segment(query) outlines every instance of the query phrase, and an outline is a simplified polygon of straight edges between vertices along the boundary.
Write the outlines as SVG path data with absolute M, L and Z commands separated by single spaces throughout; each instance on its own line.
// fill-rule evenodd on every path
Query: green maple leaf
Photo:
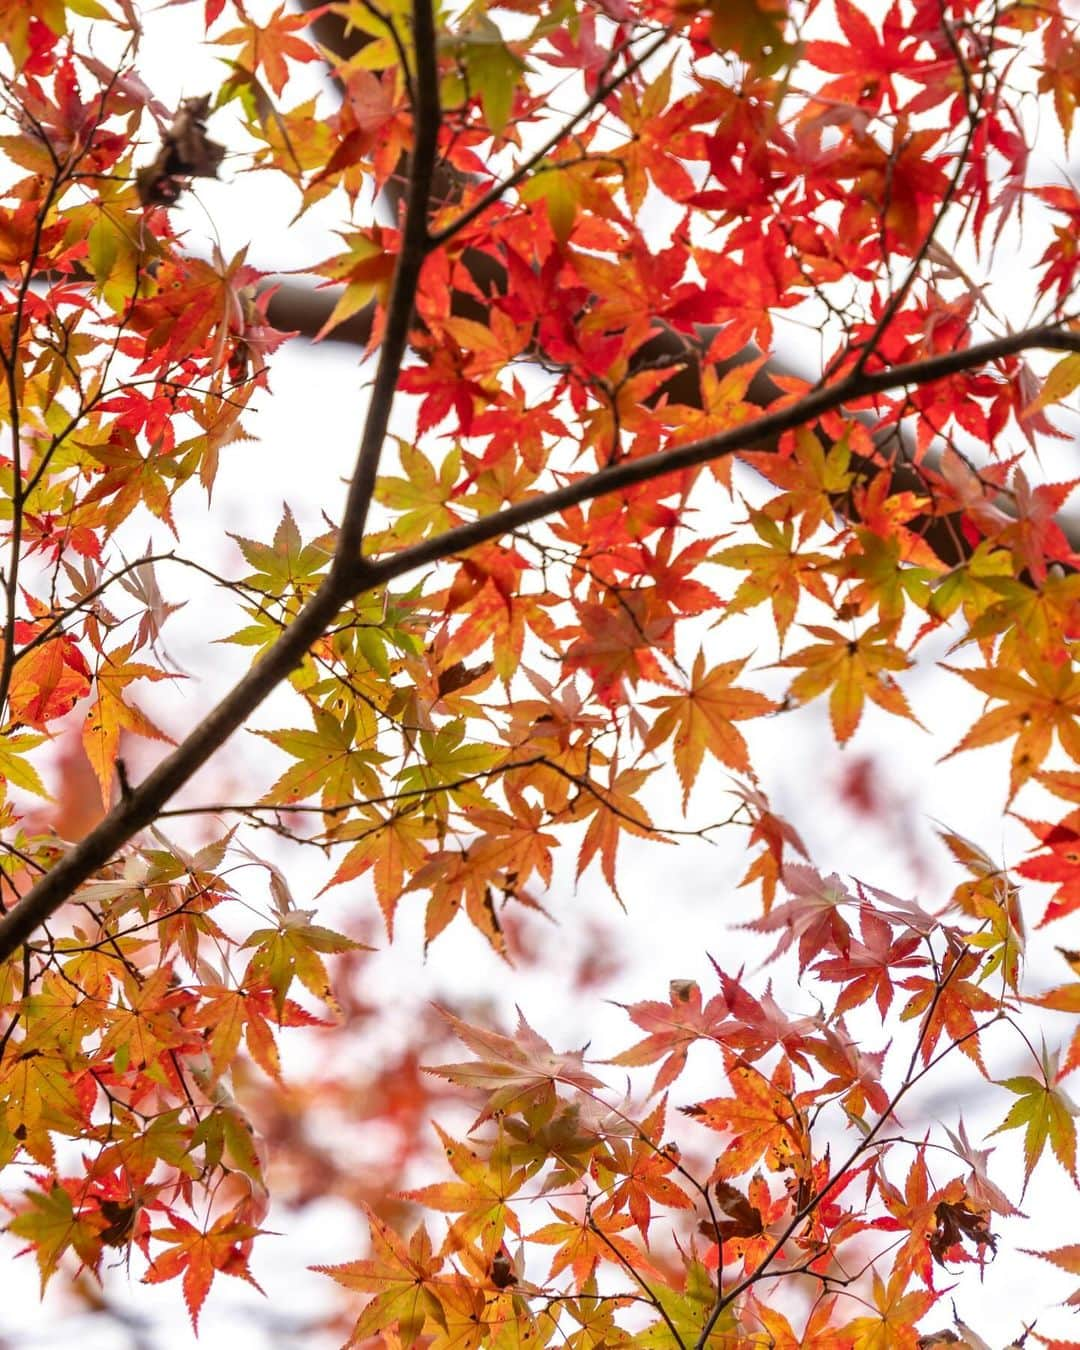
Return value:
M 242 945 L 243 949 L 256 948 L 244 981 L 265 982 L 272 988 L 278 1020 L 282 1017 L 287 993 L 294 979 L 298 979 L 311 993 L 331 1007 L 335 1006 L 329 976 L 319 955 L 362 949 L 364 945 L 323 926 L 311 923 L 313 911 L 293 910 L 283 916 L 277 928 L 263 928 L 252 933 Z
M 1021 1076 L 1000 1080 L 999 1084 L 1018 1096 L 1003 1122 L 990 1134 L 1024 1127 L 1025 1188 L 1048 1142 L 1059 1161 L 1073 1179 L 1077 1179 L 1076 1166 L 1077 1134 L 1075 1120 L 1080 1110 L 1065 1092 L 1053 1085 L 1057 1077 L 1057 1056 L 1049 1054 L 1043 1047 L 1043 1077 Z
M 71 1196 L 63 1186 L 55 1182 L 47 1192 L 26 1191 L 29 1207 L 13 1219 L 7 1227 L 8 1232 L 25 1239 L 31 1244 L 40 1270 L 42 1291 L 67 1248 L 74 1248 L 83 1263 L 91 1268 L 96 1268 L 101 1254 L 100 1230 L 108 1225 L 103 1219 L 98 1226 L 75 1212 Z
M 270 544 L 264 544 L 235 534 L 231 535 L 254 572 L 243 580 L 245 584 L 276 598 L 309 585 L 318 579 L 328 566 L 333 554 L 333 536 L 323 535 L 305 545 L 290 509 L 286 503 L 279 525 Z

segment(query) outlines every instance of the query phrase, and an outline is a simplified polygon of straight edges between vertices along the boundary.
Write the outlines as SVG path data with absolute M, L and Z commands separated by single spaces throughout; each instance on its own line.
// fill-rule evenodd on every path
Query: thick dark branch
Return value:
M 634 460 L 626 460 L 390 556 L 375 561 L 351 557 L 335 568 L 295 621 L 201 724 L 91 831 L 25 894 L 21 901 L 0 920 L 0 960 L 9 957 L 123 845 L 154 820 L 160 810 L 294 668 L 351 597 L 415 570 L 539 521 L 569 507 L 766 443 L 794 428 L 865 397 L 907 387 L 917 387 L 1031 348 L 1080 351 L 1080 335 L 1044 326 L 882 372 L 855 374 L 750 423 L 702 440 Z
M 699 342 L 691 347 L 675 330 L 659 330 L 630 357 L 629 372 L 671 362 L 671 375 L 649 399 L 653 403 L 662 397 L 691 408 L 701 408 L 701 372 L 698 347 L 705 349 L 720 329 L 705 325 L 698 329 Z M 314 291 L 292 284 L 280 288 L 271 302 L 269 319 L 275 326 L 313 336 L 329 316 L 337 300 L 337 290 Z M 892 491 L 926 495 L 925 469 L 936 469 L 940 455 L 933 446 L 919 468 L 912 461 L 913 444 L 903 427 L 891 426 L 874 436 L 883 453 L 891 458 Z M 938 557 L 951 566 L 961 563 L 971 552 L 967 539 L 955 529 L 949 517 L 930 514 L 915 516 L 906 527 L 923 538 Z M 756 372 L 745 394 L 746 401 L 763 409 L 775 401 L 783 391 L 775 380 L 794 377 L 797 372 L 774 357 Z M 325 340 L 363 345 L 371 338 L 371 312 L 369 308 L 330 332 Z M 504 286 L 505 274 L 495 275 L 497 262 L 483 253 L 478 264 L 467 258 L 473 277 L 488 288 Z M 473 297 L 456 291 L 452 298 L 454 312 L 484 323 L 487 314 Z M 757 348 L 747 347 L 714 367 L 719 375 L 762 356 Z M 1080 551 L 1080 522 L 1074 513 L 1062 513 L 1057 520 L 1073 547 Z M 851 464 L 854 473 L 873 477 L 881 463 L 853 453 Z M 833 503 L 838 515 L 854 519 L 852 504 L 845 495 L 837 495 Z M 763 451 L 776 451 L 776 441 L 761 435 L 754 448 Z M 1010 500 L 1002 497 L 994 504 L 1010 514 L 1014 509 Z
M 345 568 L 358 559 L 397 382 L 408 343 L 418 280 L 422 266 L 432 246 L 428 231 L 427 218 L 441 117 L 439 100 L 435 26 L 431 0 L 414 0 L 413 9 L 416 68 L 412 81 L 417 92 L 417 106 L 413 109 L 415 129 L 406 213 L 381 344 L 379 361 L 358 457 L 344 510 L 334 569 Z
M 401 364 L 408 337 L 420 268 L 428 249 L 426 217 L 440 121 L 435 58 L 435 30 L 431 0 L 414 0 L 414 37 L 417 60 L 416 84 L 419 90 L 412 177 L 401 248 L 392 283 L 378 370 L 367 414 L 334 560 L 325 582 L 266 654 L 178 747 L 114 807 L 99 825 L 42 877 L 0 923 L 0 959 L 17 948 L 132 836 L 150 824 L 164 805 L 289 674 L 328 627 L 356 587 L 352 580 Z
M 333 621 L 342 604 L 334 588 L 324 584 L 265 655 L 167 758 L 157 765 L 144 781 L 123 797 L 91 832 L 63 856 L 0 921 L 0 960 L 17 950 L 87 879 L 104 866 L 122 845 L 153 822 L 158 812 L 303 659 L 306 652 Z
M 663 329 L 630 356 L 630 373 L 657 362 L 671 361 L 672 375 L 650 400 L 665 397 L 689 407 L 701 407 L 701 375 L 699 351 L 674 331 Z M 275 327 L 312 337 L 321 329 L 337 301 L 337 291 L 316 292 L 288 282 L 274 295 L 268 316 Z M 921 536 L 940 559 L 955 566 L 971 552 L 967 541 L 948 518 L 928 513 L 908 521 L 908 528 Z M 336 53 L 343 62 L 355 56 L 370 39 L 361 29 L 349 30 L 338 14 L 320 14 L 312 28 L 326 50 Z M 911 461 L 911 446 L 903 429 L 887 429 L 892 455 L 892 491 L 925 495 L 925 478 Z M 941 217 L 941 210 L 902 282 L 892 295 L 861 355 L 864 366 L 916 279 Z M 507 278 L 497 259 L 473 248 L 462 259 L 479 291 L 487 296 L 504 292 Z M 756 375 L 745 395 L 748 401 L 764 409 L 781 393 L 774 380 L 797 373 L 774 355 Z M 514 186 L 537 157 L 531 157 L 518 171 L 483 194 L 434 238 L 438 243 L 482 212 Z M 372 311 L 369 307 L 329 333 L 326 339 L 365 345 L 371 337 Z M 488 311 L 470 294 L 453 292 L 452 312 L 485 324 Z M 1080 550 L 1080 520 L 1063 516 L 1058 520 L 1074 547 Z M 749 347 L 718 366 L 719 374 L 761 355 L 758 351 Z M 651 43 L 643 56 L 605 82 L 605 89 L 622 81 L 656 50 Z M 852 467 L 855 472 L 872 476 L 881 464 L 853 454 Z M 592 98 L 540 153 L 545 154 L 597 101 Z M 464 180 L 450 176 L 442 195 L 452 198 L 463 194 Z M 833 503 L 840 516 L 853 516 L 853 504 L 839 495 Z M 707 347 L 718 330 L 707 325 L 699 330 L 702 350 Z M 302 9 L 317 9 L 320 0 L 298 0 Z M 761 440 L 755 448 L 771 452 L 777 446 Z M 392 182 L 385 191 L 386 198 L 393 202 L 396 190 Z M 937 463 L 933 449 L 924 466 L 933 469 Z M 1007 513 L 1013 509 L 1008 499 L 995 503 Z M 966 144 L 970 145 L 975 123 L 970 123 Z M 973 93 L 966 88 L 970 112 Z
M 361 560 L 355 568 L 356 590 L 385 584 L 407 572 L 447 558 L 585 502 L 673 473 L 708 463 L 740 451 L 774 446 L 782 434 L 871 395 L 909 387 L 918 387 L 1029 349 L 1080 351 L 1080 335 L 1054 327 L 1040 327 L 878 372 L 855 374 L 814 391 L 783 408 L 713 436 L 636 459 L 623 460 L 552 491 L 532 497 L 479 520 L 458 526 L 436 537 L 378 561 Z

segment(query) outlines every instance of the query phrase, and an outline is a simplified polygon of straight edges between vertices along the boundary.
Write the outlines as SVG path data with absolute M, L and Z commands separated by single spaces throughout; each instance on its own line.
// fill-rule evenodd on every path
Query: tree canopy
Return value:
M 1080 1065 L 1080 961 L 1067 920 L 1080 908 L 1080 574 L 1067 507 L 1080 371 L 1080 196 L 1063 170 L 1080 90 L 1080 36 L 1060 0 L 892 0 L 507 0 L 500 4 L 349 0 L 294 11 L 240 0 L 180 4 L 190 37 L 221 53 L 217 87 L 167 95 L 140 71 L 158 11 L 130 0 L 1 0 L 0 515 L 0 1155 L 12 1233 L 48 1281 L 95 1279 L 119 1262 L 145 1283 L 177 1282 L 194 1329 L 220 1274 L 254 1283 L 279 1175 L 300 1205 L 328 1187 L 367 1217 L 369 1245 L 321 1269 L 349 1294 L 347 1341 L 362 1346 L 881 1350 L 988 1343 L 943 1296 L 1026 1252 L 1077 1276 L 1080 1249 L 1019 1226 L 1031 1176 L 1056 1169 L 1075 1206 L 1077 1111 L 1065 1081 Z M 708 984 L 659 971 L 653 996 L 627 1003 L 624 1048 L 607 1058 L 551 1046 L 526 1006 L 515 1028 L 492 1026 L 482 1005 L 442 1008 L 352 1096 L 333 1067 L 333 1032 L 317 1034 L 331 1067 L 305 1087 L 278 1046 L 357 1021 L 381 1035 L 362 993 L 365 952 L 419 908 L 430 970 L 447 928 L 471 925 L 516 977 L 530 915 L 573 923 L 572 876 L 598 875 L 618 903 L 628 840 L 673 844 L 691 834 L 746 854 L 735 920 L 773 944 L 760 973 L 714 954 Z M 1008 747 L 998 798 L 1034 841 L 1018 859 L 942 825 L 953 889 L 910 897 L 821 866 L 802 839 L 819 787 L 767 781 L 754 740 L 823 706 L 837 745 L 860 744 L 887 717 L 925 735 L 917 675 L 940 667 L 977 706 L 946 755 Z M 287 482 L 252 485 L 268 504 L 259 535 L 239 534 L 213 494 L 220 467 L 275 409 L 274 370 L 284 344 L 348 336 L 363 344 L 369 389 L 361 428 L 321 415 Z M 283 220 L 334 211 L 334 253 L 308 259 L 316 297 L 195 235 L 184 209 L 215 178 L 241 194 L 253 175 L 275 183 Z M 315 1149 L 301 1122 L 328 1104 L 400 1130 L 375 1186 L 358 1184 L 331 1136 Z M 992 1141 L 907 1113 L 929 1084 L 952 1082 L 965 1063 L 994 1103 Z M 303 490 L 304 462 L 359 448 L 315 533 L 279 501 Z M 160 694 L 214 668 L 221 642 L 242 652 L 246 673 L 181 726 Z M 277 758 L 265 781 L 258 756 L 234 800 L 197 796 L 242 728 Z M 174 660 L 168 627 L 195 576 L 217 587 L 199 651 Z M 1061 1313 L 1019 1303 L 1007 1337 L 1063 1349 Z M 298 897 L 275 848 L 282 840 L 319 856 L 323 890 Z M 179 503 L 202 493 L 213 539 L 177 527 Z M 451 1122 L 420 1144 L 432 1109 Z

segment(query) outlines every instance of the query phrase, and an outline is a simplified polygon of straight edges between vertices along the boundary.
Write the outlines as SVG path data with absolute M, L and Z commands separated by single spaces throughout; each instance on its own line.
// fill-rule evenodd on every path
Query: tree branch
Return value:
M 623 69 L 600 83 L 585 103 L 556 130 L 540 147 L 525 158 L 515 169 L 460 212 L 457 217 L 432 235 L 432 244 L 440 245 L 448 241 L 518 184 L 569 135 L 573 128 L 604 102 L 629 76 L 640 68 L 670 40 L 671 34 L 664 32 L 642 52 L 628 61 Z
M 818 389 L 787 406 L 713 436 L 645 456 L 617 462 L 548 493 L 542 493 L 380 560 L 361 559 L 356 566 L 355 583 L 358 590 L 387 583 L 414 569 L 440 560 L 590 500 L 764 444 L 770 446 L 784 433 L 863 398 L 905 387 L 918 387 L 1029 349 L 1080 351 L 1080 335 L 1054 326 L 1041 326 L 922 360 L 871 373 L 854 374 Z
M 415 135 L 401 248 L 395 268 L 376 375 L 357 460 L 344 510 L 332 575 L 358 558 L 402 360 L 406 352 L 420 270 L 432 247 L 427 218 L 441 117 L 439 100 L 435 26 L 431 0 L 413 0 L 416 105 L 414 109 Z
M 339 551 L 325 581 L 290 626 L 190 735 L 25 894 L 21 901 L 0 920 L 0 960 L 8 958 L 122 846 L 155 819 L 158 812 L 300 662 L 349 599 L 366 590 L 386 584 L 419 567 L 434 563 L 573 506 L 673 472 L 695 467 L 758 444 L 859 399 L 905 387 L 917 387 L 1028 349 L 1080 351 L 1080 335 L 1054 327 L 1038 327 L 890 370 L 852 375 L 748 424 L 670 450 L 619 463 L 376 561 Z M 413 302 L 395 288 L 402 304 Z M 364 444 L 374 443 L 365 430 Z M 388 405 L 378 415 L 388 417 Z

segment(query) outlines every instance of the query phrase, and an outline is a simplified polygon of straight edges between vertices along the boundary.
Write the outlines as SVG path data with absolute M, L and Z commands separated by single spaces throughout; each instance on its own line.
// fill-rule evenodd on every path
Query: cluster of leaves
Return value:
M 521 1019 L 511 1038 L 445 1016 L 475 1058 L 431 1071 L 480 1095 L 483 1103 L 467 1143 L 442 1136 L 455 1179 L 406 1193 L 406 1199 L 453 1216 L 441 1244 L 421 1224 L 407 1244 L 371 1213 L 372 1257 L 328 1269 L 344 1287 L 374 1294 L 354 1328 L 354 1341 L 394 1327 L 403 1345 L 427 1333 L 437 1345 L 829 1346 L 833 1349 L 916 1344 L 914 1325 L 941 1296 L 934 1278 L 964 1262 L 985 1263 L 995 1251 L 994 1218 L 1019 1212 L 986 1172 L 990 1150 L 973 1148 L 961 1121 L 946 1147 L 903 1136 L 898 1117 L 901 1100 L 944 1057 L 959 1049 L 981 1065 L 980 1039 L 992 1024 L 1015 1016 L 1015 995 L 992 995 L 978 979 L 978 961 L 955 926 L 943 925 L 914 904 L 793 865 L 786 880 L 795 897 L 757 926 L 782 931 L 781 947 L 799 946 L 799 973 L 841 987 L 830 1011 L 791 1016 L 768 993 L 755 999 L 738 976 L 716 968 L 719 989 L 707 1002 L 695 981 L 672 981 L 668 1002 L 641 1002 L 625 1010 L 646 1036 L 609 1063 L 634 1067 L 659 1063 L 647 1113 L 630 1116 L 586 1067 L 582 1052 L 558 1054 Z M 1043 1077 L 1006 1080 L 1019 1099 L 999 1129 L 1024 1126 L 1028 1176 L 1048 1143 L 1075 1181 L 1076 1129 L 1066 1100 L 1048 1064 Z M 709 1046 L 730 1092 L 680 1107 L 689 1119 L 726 1141 L 709 1170 L 696 1170 L 667 1118 L 668 1099 L 695 1043 Z M 904 1053 L 862 1050 L 845 1026 L 845 1015 L 873 997 L 883 1016 L 900 990 L 906 995 L 898 1020 L 919 1019 L 914 1048 Z M 812 1273 L 817 1291 L 800 1332 L 773 1303 L 765 1280 Z M 845 1293 L 887 1253 L 888 1278 L 875 1273 L 871 1299 L 850 1300 Z M 546 1277 L 529 1276 L 528 1244 L 555 1248 Z M 684 1237 L 676 1252 L 653 1250 L 649 1238 L 670 1224 Z M 528 1233 L 521 1217 L 542 1202 L 555 1219 Z M 845 1140 L 827 1127 L 833 1107 L 853 1126 Z M 617 1276 L 621 1287 L 603 1292 L 605 1271 Z M 831 1142 L 848 1156 L 832 1163 Z
M 855 736 L 867 706 L 918 723 L 899 679 L 941 629 L 966 664 L 949 667 L 988 704 L 951 753 L 1012 742 L 1007 800 L 1038 786 L 1074 805 L 1061 821 L 1028 821 L 1039 845 L 1015 873 L 1057 886 L 1043 924 L 1080 909 L 1080 769 L 1080 765 L 1077 555 L 1056 516 L 1075 484 L 1035 482 L 1030 453 L 1056 435 L 1046 410 L 1080 387 L 1075 189 L 1028 185 L 1030 87 L 1069 138 L 1080 79 L 1080 38 L 1060 5 L 896 0 L 878 22 L 848 1 L 790 0 L 515 0 L 442 14 L 426 0 L 345 0 L 306 14 L 207 0 L 200 23 L 227 60 L 222 88 L 168 109 L 136 73 L 140 16 L 129 2 L 0 4 L 8 186 L 0 206 L 0 515 L 6 531 L 0 676 L 4 914 L 0 921 L 0 1164 L 33 1168 L 10 1223 L 49 1279 L 64 1261 L 98 1272 L 111 1250 L 139 1250 L 148 1282 L 179 1278 L 194 1324 L 217 1272 L 243 1278 L 269 1202 L 247 1066 L 278 1084 L 277 1031 L 340 1016 L 323 957 L 359 949 L 294 902 L 283 876 L 249 841 L 261 827 L 320 846 L 333 859 L 326 889 L 369 883 L 389 938 L 400 906 L 423 897 L 425 946 L 461 916 L 509 958 L 514 913 L 540 910 L 561 844 L 576 842 L 576 876 L 595 865 L 615 896 L 624 838 L 674 839 L 645 808 L 646 783 L 670 760 L 687 809 L 707 758 L 733 773 L 759 918 L 818 998 L 798 1015 L 730 970 L 708 1001 L 691 981 L 627 1010 L 645 1037 L 611 1063 L 659 1066 L 651 1094 L 614 1103 L 581 1054 L 558 1055 L 523 1021 L 512 1039 L 449 1016 L 475 1060 L 434 1071 L 485 1096 L 468 1141 L 441 1135 L 454 1178 L 404 1195 L 451 1218 L 440 1237 L 422 1224 L 407 1243 L 373 1211 L 370 1256 L 329 1272 L 370 1297 L 352 1339 L 392 1346 L 929 1346 L 975 1333 L 919 1334 L 944 1269 L 993 1257 L 996 1219 L 1018 1213 L 959 1124 L 939 1140 L 903 1135 L 903 1100 L 946 1056 L 963 1056 L 985 1076 L 989 1028 L 1027 1048 L 1031 1070 L 1001 1079 L 1002 1131 L 1023 1130 L 1024 1181 L 1052 1156 L 1076 1182 L 1076 1114 L 1061 1081 L 1080 1064 L 1080 1039 L 1038 1055 L 1024 1026 L 1033 1008 L 1078 1015 L 1080 982 L 1032 995 L 1025 986 L 1022 900 L 1010 874 L 963 838 L 945 837 L 964 878 L 943 908 L 820 876 L 756 778 L 746 725 L 824 698 L 838 743 Z M 220 582 L 243 616 L 219 636 L 254 657 L 251 673 L 140 783 L 124 768 L 129 739 L 170 740 L 128 688 L 178 677 L 159 640 L 171 612 L 157 573 L 208 569 L 172 546 L 125 561 L 132 529 L 176 533 L 172 504 L 185 487 L 210 489 L 285 334 L 268 321 L 271 294 L 244 254 L 199 256 L 174 225 L 183 194 L 225 165 L 278 178 L 307 209 L 331 200 L 347 217 L 338 251 L 311 267 L 335 292 L 321 335 L 363 318 L 378 365 L 349 498 L 323 534 L 306 540 L 287 508 L 268 540 L 234 536 L 247 573 Z M 292 688 L 295 722 L 258 733 L 286 759 L 276 782 L 212 813 L 243 821 L 188 849 L 162 832 L 162 805 L 277 684 Z M 75 848 L 26 803 L 47 794 L 48 743 L 74 726 L 106 814 Z M 1030 279 L 1036 317 L 1001 317 L 986 269 L 1018 223 L 1046 240 Z M 761 607 L 775 636 L 776 697 L 754 687 L 749 652 L 702 630 Z M 345 27 L 334 112 L 290 92 L 299 67 L 331 58 L 306 25 L 335 16 Z M 821 330 L 823 377 L 815 384 L 767 365 L 783 313 Z M 686 1144 L 669 1137 L 668 1100 L 697 1041 L 712 1044 L 720 1094 L 679 1103 Z M 261 862 L 273 903 L 254 928 L 231 868 Z M 800 1273 L 817 1295 L 797 1328 L 771 1291 Z M 864 1050 L 848 1021 L 870 1002 L 898 1036 Z M 107 65 L 80 28 L 86 17 L 119 45 Z M 1066 353 L 1041 381 L 1024 361 L 1038 347 Z M 230 154 L 207 131 L 212 109 L 243 146 Z M 391 405 L 415 433 L 388 438 Z M 1076 1271 L 1075 1247 L 1041 1254 Z M 531 1232 L 524 1210 L 551 1207 Z

